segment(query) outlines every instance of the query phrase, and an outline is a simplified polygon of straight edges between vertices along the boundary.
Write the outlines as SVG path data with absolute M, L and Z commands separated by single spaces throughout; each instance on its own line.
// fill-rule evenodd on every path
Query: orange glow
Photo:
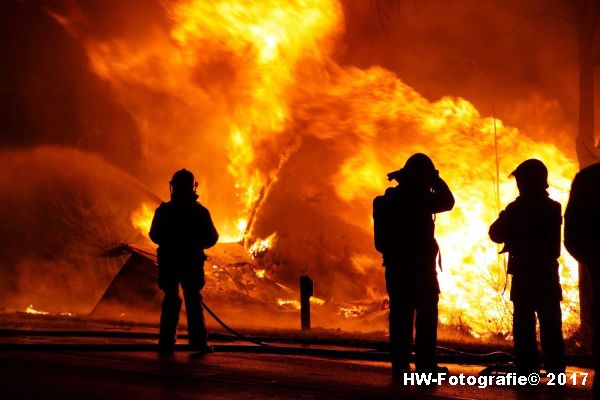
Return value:
M 144 202 L 131 215 L 130 219 L 134 227 L 144 236 L 149 240 L 148 235 L 154 214 L 154 207 Z M 232 243 L 241 242 L 247 223 L 246 219 L 239 219 L 236 224 L 237 229 L 233 232 L 229 231 L 221 232 L 219 238 L 219 242 L 224 243 Z M 267 246 L 261 251 L 264 251 L 271 246 Z
M 267 251 L 272 248 L 274 241 L 276 237 L 276 232 L 264 239 L 257 239 L 253 244 L 248 247 L 248 254 L 253 258 Z
M 124 103 L 130 105 L 139 127 L 156 153 L 171 145 L 170 135 L 181 135 L 180 116 L 156 116 L 155 104 L 131 93 L 135 85 L 176 99 L 181 108 L 188 111 L 183 117 L 192 118 L 197 114 L 215 116 L 207 128 L 215 144 L 208 150 L 199 132 L 187 132 L 185 160 L 193 164 L 197 152 L 217 153 L 223 149 L 228 165 L 223 169 L 222 186 L 207 191 L 211 194 L 226 190 L 234 194 L 236 204 L 216 223 L 223 242 L 244 242 L 252 258 L 272 248 L 276 233 L 262 240 L 253 234 L 254 217 L 268 201 L 269 192 L 286 160 L 306 137 L 335 141 L 345 156 L 336 172 L 325 185 L 335 187 L 335 194 L 344 204 L 343 208 L 324 211 L 372 235 L 371 200 L 389 185 L 385 173 L 398 168 L 415 152 L 429 153 L 456 196 L 455 210 L 437 216 L 437 234 L 443 257 L 443 271 L 439 275 L 441 289 L 440 320 L 451 325 L 455 320 L 468 325 L 474 335 L 506 333 L 511 329 L 509 290 L 503 291 L 505 281 L 504 260 L 497 255 L 498 249 L 488 238 L 487 230 L 502 208 L 517 196 L 515 183 L 507 176 L 523 160 L 534 157 L 545 162 L 550 172 L 550 196 L 565 206 L 577 164 L 552 144 L 535 142 L 515 128 L 496 121 L 500 162 L 500 210 L 496 202 L 496 169 L 494 153 L 494 119 L 481 115 L 473 105 L 463 98 L 444 97 L 436 101 L 427 100 L 393 73 L 377 66 L 365 69 L 337 64 L 332 51 L 343 28 L 342 8 L 337 0 L 180 0 L 166 5 L 171 24 L 168 38 L 158 35 L 134 46 L 120 41 L 88 41 L 87 48 L 94 73 L 109 82 Z M 577 264 L 563 249 L 560 272 L 564 295 L 563 314 L 566 330 L 578 326 Z M 350 269 L 364 275 L 381 274 L 381 257 L 373 251 L 362 254 L 349 249 Z M 131 216 L 132 224 L 147 235 L 154 208 L 144 202 Z M 374 300 L 385 297 L 383 281 L 379 287 L 365 287 L 365 295 Z M 365 311 L 363 306 L 339 308 L 345 319 L 362 315 Z M 277 299 L 279 305 L 299 309 L 297 300 Z M 174 130 L 157 132 L 163 117 Z
M 263 269 L 259 269 L 255 271 L 255 273 L 256 277 L 260 279 L 264 279 L 266 275 L 266 271 Z
M 451 212 L 438 215 L 436 221 L 436 232 L 441 249 L 444 271 L 438 274 L 441 288 L 440 311 L 442 321 L 461 320 L 469 325 L 473 332 L 480 334 L 489 333 L 510 332 L 512 323 L 510 315 L 512 307 L 508 298 L 510 286 L 503 294 L 505 280 L 504 259 L 498 256 L 498 247 L 488 239 L 487 231 L 498 214 L 495 198 L 494 127 L 492 118 L 482 118 L 474 107 L 464 99 L 444 98 L 431 104 L 406 86 L 398 85 L 397 91 L 388 93 L 380 105 L 393 104 L 398 107 L 397 113 L 410 113 L 420 135 L 419 145 L 408 144 L 395 154 L 391 152 L 375 152 L 369 144 L 363 146 L 343 165 L 337 178 L 339 195 L 349 202 L 367 202 L 387 185 L 385 174 L 390 171 L 390 164 L 382 162 L 382 154 L 395 161 L 392 165 L 401 166 L 408 156 L 419 151 L 425 151 L 430 155 L 453 191 L 456 199 L 456 206 Z M 503 208 L 518 195 L 515 181 L 508 176 L 520 162 L 528 158 L 540 158 L 549 168 L 550 196 L 566 207 L 571 180 L 578 167 L 552 144 L 536 143 L 519 133 L 517 129 L 504 126 L 501 121 L 497 121 L 500 161 L 500 207 Z M 564 299 L 562 306 L 565 325 L 572 328 L 578 324 L 578 287 L 577 264 L 563 247 L 560 272 Z M 370 215 L 364 215 L 363 225 L 371 224 Z M 372 264 L 378 263 L 379 259 L 373 259 Z M 363 267 L 367 261 L 360 259 Z M 387 75 L 382 70 L 376 73 Z
M 319 298 L 314 296 L 311 296 L 309 300 L 311 304 L 320 306 L 325 304 L 325 300 Z
M 300 310 L 301 306 L 300 305 L 300 301 L 291 299 L 280 299 L 282 298 L 276 300 L 279 306 L 285 307 L 289 307 L 295 309 Z
M 343 316 L 345 318 L 357 318 L 362 316 L 368 311 L 367 307 L 360 305 L 353 305 L 351 306 L 340 306 L 339 309 L 339 314 Z
M 289 299 L 284 299 L 280 298 L 276 300 L 279 306 L 286 307 L 299 310 L 301 309 L 301 304 L 299 300 Z M 311 296 L 309 300 L 311 305 L 321 306 L 325 304 L 325 300 L 312 296 Z
M 137 228 L 142 235 L 147 236 L 150 230 L 151 225 L 154 214 L 153 208 L 147 203 L 142 203 L 139 209 L 134 211 L 131 216 L 131 220 L 134 227 Z
M 44 311 L 35 309 L 31 303 L 26 309 L 25 312 L 29 314 L 38 315 L 48 315 L 51 313 Z

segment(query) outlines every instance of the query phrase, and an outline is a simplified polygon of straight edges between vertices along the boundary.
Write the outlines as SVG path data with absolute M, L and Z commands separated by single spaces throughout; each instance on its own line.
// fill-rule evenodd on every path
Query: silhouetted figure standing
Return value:
M 413 320 L 416 315 L 415 360 L 417 371 L 424 372 L 435 372 L 448 370 L 437 365 L 435 352 L 437 337 L 439 289 L 436 267 L 436 260 L 439 250 L 434 234 L 434 214 L 451 210 L 454 205 L 454 198 L 446 183 L 441 179 L 430 158 L 424 154 L 418 153 L 410 157 L 403 168 L 388 175 L 388 180 L 397 180 L 398 186 L 387 189 L 384 195 L 376 197 L 373 204 L 373 212 L 376 249 L 383 255 L 383 263 L 385 270 L 386 286 L 390 302 L 389 324 L 392 370 L 394 378 L 401 378 L 404 372 L 410 371 L 409 364 L 413 339 Z
M 510 297 L 514 305 L 513 324 L 514 347 L 518 374 L 527 374 L 539 371 L 539 357 L 536 336 L 536 313 L 540 324 L 541 341 L 546 371 L 556 373 L 565 372 L 564 343 L 562 333 L 562 319 L 560 305 L 562 294 L 559 278 L 559 264 L 557 260 L 560 254 L 562 216 L 560 203 L 550 199 L 546 190 L 548 186 L 547 182 L 548 172 L 544 164 L 537 159 L 529 159 L 520 164 L 511 175 L 515 176 L 519 194 L 516 200 L 509 204 L 490 228 L 489 235 L 495 243 L 505 243 L 502 252 L 509 252 L 508 271 L 512 276 Z
M 569 201 L 565 213 L 565 246 L 572 256 L 579 262 L 587 267 L 592 287 L 592 313 L 593 335 L 593 360 L 595 373 L 593 390 L 595 398 L 600 398 L 600 269 L 600 162 L 583 169 L 577 174 L 572 184 Z
M 200 291 L 205 285 L 203 264 L 207 257 L 203 250 L 214 246 L 218 239 L 218 234 L 213 224 L 209 211 L 197 201 L 198 196 L 196 192 L 197 183 L 189 170 L 181 169 L 174 174 L 170 183 L 171 201 L 160 204 L 155 213 L 150 231 L 150 239 L 158 245 L 157 255 L 159 270 L 159 287 L 165 293 L 162 305 L 160 325 L 159 352 L 168 353 L 173 351 L 176 338 L 176 331 L 182 302 L 179 296 L 179 286 L 181 285 L 186 305 L 188 325 L 189 343 L 192 349 L 201 352 L 209 352 L 213 349 L 207 344 L 207 332 L 202 307 L 202 298 Z

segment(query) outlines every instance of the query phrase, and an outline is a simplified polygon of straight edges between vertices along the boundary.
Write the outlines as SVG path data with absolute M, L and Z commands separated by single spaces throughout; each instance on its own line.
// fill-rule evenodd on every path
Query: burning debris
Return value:
M 239 318 L 238 314 L 251 312 L 258 321 L 243 319 L 237 319 L 242 326 L 268 326 L 276 320 L 280 326 L 297 326 L 298 315 L 285 313 L 283 318 L 276 316 L 283 311 L 296 311 L 301 309 L 298 292 L 269 278 L 266 271 L 252 261 L 239 244 L 220 244 L 209 251 L 209 261 L 213 268 L 206 268 L 207 284 L 204 291 L 205 298 L 208 303 L 217 305 L 219 311 L 225 315 L 233 315 Z M 104 253 L 109 257 L 119 257 L 124 254 L 130 255 L 127 260 L 92 312 L 91 317 L 144 320 L 155 321 L 160 310 L 161 293 L 156 285 L 156 258 L 152 251 L 129 245 L 122 245 Z M 358 317 L 346 315 L 342 311 L 348 307 L 330 304 L 318 297 L 310 296 L 310 304 L 317 307 L 314 311 L 316 315 L 327 321 L 323 326 L 336 327 L 341 321 L 330 318 L 337 314 L 345 318 Z M 31 309 L 31 313 L 46 313 Z
M 64 317 L 76 317 L 76 315 L 72 313 L 68 312 L 51 313 L 46 311 L 40 310 L 35 309 L 33 305 L 31 303 L 25 310 L 26 315 L 27 314 L 34 315 L 40 315 L 44 316 L 48 315 Z
M 348 305 L 346 306 L 341 306 L 340 309 L 340 315 L 341 315 L 345 318 L 355 318 L 362 317 L 368 310 L 367 306 L 361 305 Z
M 269 250 L 270 250 L 276 237 L 276 233 L 273 233 L 268 237 L 264 239 L 259 239 L 255 240 L 253 244 L 248 247 L 248 252 L 251 256 L 253 258 L 259 257 L 262 253 L 263 254 Z
M 44 311 L 35 309 L 31 303 L 25 310 L 26 313 L 36 315 L 48 315 L 51 313 Z

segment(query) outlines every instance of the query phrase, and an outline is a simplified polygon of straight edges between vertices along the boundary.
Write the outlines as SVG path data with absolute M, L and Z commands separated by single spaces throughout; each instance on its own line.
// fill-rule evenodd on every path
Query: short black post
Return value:
M 300 276 L 300 289 L 301 319 L 301 330 L 310 330 L 311 326 L 310 315 L 310 298 L 313 294 L 313 282 L 309 276 Z

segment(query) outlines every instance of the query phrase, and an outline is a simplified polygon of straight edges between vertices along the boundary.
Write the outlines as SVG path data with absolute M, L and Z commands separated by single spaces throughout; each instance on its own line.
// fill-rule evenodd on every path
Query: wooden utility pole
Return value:
M 313 294 L 313 281 L 307 276 L 300 276 L 300 293 L 301 315 L 301 330 L 311 330 L 310 305 L 310 298 Z

